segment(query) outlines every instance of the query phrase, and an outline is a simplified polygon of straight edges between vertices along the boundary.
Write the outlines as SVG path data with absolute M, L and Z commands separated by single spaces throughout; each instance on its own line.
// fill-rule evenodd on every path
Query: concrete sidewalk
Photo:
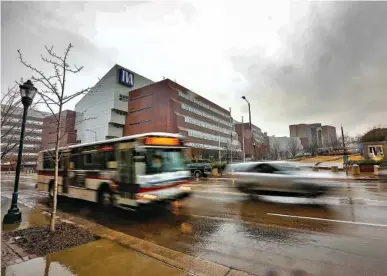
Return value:
M 130 275 L 186 275 L 245 276 L 252 275 L 231 268 L 187 255 L 113 230 L 77 217 L 70 216 L 66 213 L 58 212 L 58 221 L 76 224 L 89 230 L 94 234 L 100 236 L 100 240 L 50 254 L 44 257 L 28 256 L 17 250 L 12 252 L 2 252 L 2 262 L 7 261 L 9 265 L 2 269 L 2 275 L 13 275 L 18 276 L 31 275 L 56 275 L 60 276 L 75 275 Z M 3 226 L 3 232 L 18 230 L 40 225 L 49 224 L 49 210 L 44 206 L 38 206 L 31 208 L 20 203 L 19 207 L 23 216 L 23 222 L 19 225 Z M 10 200 L 2 196 L 2 215 L 9 209 Z

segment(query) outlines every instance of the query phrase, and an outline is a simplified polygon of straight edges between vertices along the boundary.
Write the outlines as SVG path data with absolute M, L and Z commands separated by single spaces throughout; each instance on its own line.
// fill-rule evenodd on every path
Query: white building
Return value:
M 93 88 L 90 92 L 83 97 L 75 106 L 75 110 L 77 114 L 76 120 L 77 142 L 82 143 L 92 142 L 100 140 L 122 137 L 126 116 L 128 112 L 128 96 L 130 91 L 146 86 L 154 82 L 121 66 L 115 65 Z

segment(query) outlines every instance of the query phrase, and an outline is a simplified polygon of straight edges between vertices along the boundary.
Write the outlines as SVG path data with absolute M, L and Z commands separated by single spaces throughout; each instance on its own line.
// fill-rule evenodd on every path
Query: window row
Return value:
M 190 123 L 196 125 L 206 128 L 210 129 L 230 135 L 230 130 L 219 127 L 216 125 L 211 124 L 188 116 L 183 115 L 184 119 L 186 123 Z M 237 133 L 233 132 L 233 136 L 236 136 L 236 134 Z
M 146 110 L 149 109 L 150 109 L 154 106 L 149 106 L 147 107 L 135 109 L 133 109 L 128 112 L 133 113 L 140 111 Z
M 216 122 L 219 122 L 230 127 L 233 125 L 229 122 L 224 120 L 222 120 L 217 117 L 211 115 L 207 113 L 193 107 L 185 104 L 183 103 L 181 103 L 181 108 L 185 110 L 187 110 L 198 115 L 205 117 L 212 120 Z
M 18 140 L 20 139 L 20 135 L 16 135 L 8 134 L 9 135 L 4 135 L 6 136 L 1 139 L 3 140 Z M 42 138 L 39 136 L 30 136 L 32 135 L 27 133 L 25 139 L 25 140 L 32 141 L 40 141 Z
M 125 115 L 128 114 L 124 111 L 119 110 L 115 109 L 114 108 L 114 113 L 115 113 L 119 115 Z
M 188 142 L 190 143 L 186 143 L 187 146 L 196 148 L 209 149 L 217 150 L 221 149 L 224 150 L 224 148 L 220 148 L 217 146 L 207 145 L 198 143 L 194 143 Z
M 230 118 L 229 114 L 227 114 L 218 110 L 219 109 L 214 108 L 209 105 L 205 103 L 190 97 L 186 94 L 180 91 L 179 92 L 179 96 L 180 96 L 192 102 L 197 104 L 210 110 L 227 118 Z
M 195 130 L 189 129 L 186 131 L 188 132 L 188 136 L 206 140 L 217 141 L 218 143 L 219 139 L 221 143 L 230 143 L 231 141 L 231 139 L 220 136 L 210 134 Z M 233 140 L 232 143 L 234 145 L 239 145 L 239 141 L 237 140 Z
M 151 120 L 143 120 L 145 121 L 134 122 L 136 123 L 131 123 L 129 124 L 130 126 L 135 125 L 143 124 L 150 123 L 153 121 Z
M 119 124 L 115 123 L 110 123 L 113 127 L 118 128 L 124 128 L 124 125 Z

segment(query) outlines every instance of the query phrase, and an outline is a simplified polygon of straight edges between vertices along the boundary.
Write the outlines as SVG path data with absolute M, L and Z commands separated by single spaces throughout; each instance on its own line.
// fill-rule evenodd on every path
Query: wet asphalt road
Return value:
M 300 269 L 312 275 L 387 275 L 387 183 L 372 182 L 350 183 L 351 191 L 347 191 L 346 184 L 328 197 L 315 200 L 267 197 L 251 199 L 239 193 L 226 180 L 194 182 L 195 191 L 194 195 L 177 206 L 167 208 L 160 206 L 152 212 L 135 213 L 121 210 L 113 210 L 108 213 L 101 213 L 93 204 L 67 199 L 60 200 L 59 209 L 72 215 L 80 216 L 108 227 L 161 245 L 185 253 L 258 275 L 264 275 L 269 269 L 273 269 L 282 275 L 287 275 L 290 270 Z M 20 187 L 20 203 L 32 207 L 37 201 L 44 204 L 47 194 L 34 191 L 33 180 L 28 177 L 23 177 Z M 2 204 L 9 204 L 13 182 L 11 177 L 2 177 Z

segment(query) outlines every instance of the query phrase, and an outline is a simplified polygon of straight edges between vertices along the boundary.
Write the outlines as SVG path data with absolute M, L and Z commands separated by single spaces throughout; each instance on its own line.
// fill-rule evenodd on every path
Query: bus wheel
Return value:
M 113 199 L 112 194 L 108 186 L 104 186 L 99 190 L 98 197 L 98 201 L 99 205 L 103 208 L 108 208 L 112 206 L 113 204 Z

